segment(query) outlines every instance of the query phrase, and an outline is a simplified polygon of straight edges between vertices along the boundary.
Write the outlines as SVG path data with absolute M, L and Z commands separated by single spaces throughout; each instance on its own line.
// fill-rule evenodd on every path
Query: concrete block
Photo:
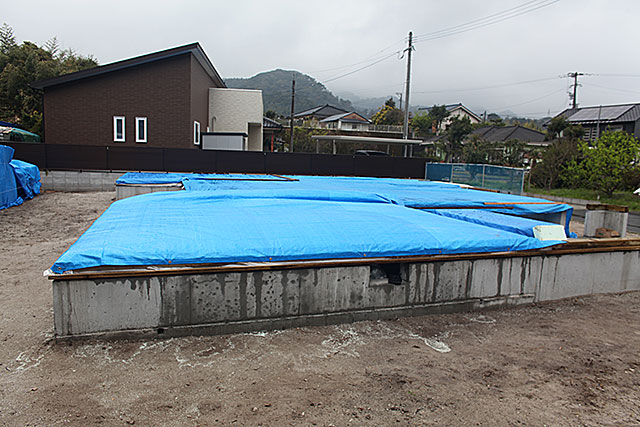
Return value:
M 433 287 L 433 281 L 430 279 L 433 277 L 432 270 L 432 264 L 424 263 L 419 264 L 409 264 L 408 269 L 408 281 L 407 285 L 409 288 L 408 303 L 413 304 L 420 304 L 429 301 L 432 295 Z
M 369 303 L 368 298 L 369 266 L 357 266 L 355 267 L 346 267 L 305 270 L 300 274 L 300 314 L 324 312 L 332 312 L 365 307 Z
M 257 278 L 262 274 L 262 280 L 256 280 L 256 300 L 258 304 L 257 309 L 258 317 L 278 317 L 284 315 L 283 292 L 284 294 L 284 274 L 280 271 L 268 271 L 260 273 L 256 273 Z
M 288 316 L 300 314 L 300 272 L 295 270 L 284 271 L 283 305 L 284 315 Z
M 226 304 L 224 275 L 214 274 L 210 275 L 197 275 L 188 277 L 184 282 L 178 278 L 177 280 L 186 288 L 187 295 L 185 295 L 190 303 L 191 321 L 195 323 L 208 323 L 222 321 L 226 320 L 227 314 Z
M 431 301 L 436 302 L 458 300 L 466 298 L 470 293 L 471 285 L 473 281 L 473 277 L 472 261 L 463 261 L 439 262 L 433 263 L 434 271 L 435 298 Z
M 628 220 L 628 212 L 604 209 L 587 209 L 585 213 L 585 220 L 584 237 L 596 237 L 596 230 L 599 228 L 605 228 L 617 231 L 620 235 L 620 237 L 625 237 L 626 235 Z M 601 205 L 606 207 L 608 205 Z
M 480 259 L 473 262 L 473 274 L 471 282 L 471 287 L 468 296 L 471 298 L 480 298 L 494 296 L 498 295 L 498 291 L 502 282 L 502 277 L 498 273 L 500 264 L 498 259 Z
M 110 280 L 97 282 L 81 280 L 75 281 L 54 281 L 54 307 L 58 308 L 58 312 L 54 311 L 56 331 L 56 335 L 78 335 L 97 332 L 156 327 L 160 323 L 161 313 L 161 296 L 160 281 L 156 278 Z

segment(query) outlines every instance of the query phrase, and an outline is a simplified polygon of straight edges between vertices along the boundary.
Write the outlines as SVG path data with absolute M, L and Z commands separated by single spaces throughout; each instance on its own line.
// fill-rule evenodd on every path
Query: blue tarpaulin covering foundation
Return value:
M 224 191 L 237 190 L 242 192 L 251 190 L 262 191 L 278 190 L 281 195 L 284 191 L 313 190 L 360 192 L 370 194 L 377 194 L 397 204 L 417 208 L 470 208 L 489 209 L 495 212 L 518 216 L 532 216 L 566 212 L 565 232 L 569 233 L 569 223 L 573 208 L 568 205 L 530 197 L 475 190 L 448 183 L 405 179 L 349 177 L 292 176 L 228 174 L 128 173 L 118 179 L 117 184 L 145 184 L 182 183 L 186 191 Z M 259 180 L 265 178 L 271 179 L 267 181 Z
M 288 189 L 253 190 L 184 191 L 146 194 L 117 201 L 56 261 L 50 270 L 55 274 L 102 266 L 137 266 L 283 261 L 494 252 L 538 249 L 563 242 L 557 241 L 542 241 L 521 234 L 406 207 L 391 200 L 387 195 L 372 191 L 314 190 L 302 188 L 296 192 Z

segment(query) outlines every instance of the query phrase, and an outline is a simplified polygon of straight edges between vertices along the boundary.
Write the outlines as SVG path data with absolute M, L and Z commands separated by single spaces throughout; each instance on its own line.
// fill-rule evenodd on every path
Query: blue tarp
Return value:
M 389 202 L 388 198 L 374 192 L 318 191 L 303 190 L 296 194 L 287 190 L 286 197 L 273 197 L 276 188 L 265 194 L 261 191 L 243 192 L 232 190 L 214 192 L 190 191 L 151 193 L 114 202 L 94 223 L 56 262 L 51 269 L 56 274 L 90 267 L 121 266 L 169 265 L 274 261 L 471 253 L 536 249 L 562 243 L 558 241 L 541 241 L 527 236 L 406 207 Z
M 14 174 L 14 170 L 10 164 L 14 151 L 14 149 L 8 146 L 0 145 L 0 210 L 19 205 L 23 203 L 23 199 L 18 196 L 16 179 Z
M 17 185 L 18 195 L 24 199 L 31 199 L 40 193 L 41 185 L 39 168 L 37 166 L 30 163 L 15 159 L 11 160 L 10 164 L 13 169 Z
M 398 204 L 411 207 L 456 208 L 487 208 L 487 203 L 507 203 L 508 209 L 501 209 L 499 205 L 491 211 L 512 215 L 523 216 L 567 212 L 565 230 L 569 234 L 569 223 L 573 209 L 569 205 L 553 202 L 546 204 L 540 204 L 548 201 L 536 198 L 476 190 L 462 187 L 455 184 L 407 179 L 352 177 L 287 176 L 295 181 L 278 180 L 270 181 L 257 181 L 258 178 L 270 177 L 278 179 L 272 175 L 213 174 L 147 173 L 127 173 L 117 180 L 117 184 L 182 183 L 187 191 L 222 191 L 235 190 L 246 191 L 250 190 L 263 191 L 316 190 L 359 192 L 379 195 Z M 241 178 L 245 176 L 247 180 L 228 180 L 228 178 Z
M 533 227 L 543 225 L 553 225 L 550 223 L 532 219 L 502 214 L 483 209 L 438 209 L 427 211 L 435 214 L 465 221 L 483 225 L 531 237 L 534 237 Z
M 128 172 L 116 180 L 116 184 L 138 185 L 141 184 L 176 184 L 181 183 L 186 179 L 198 179 L 206 181 L 213 180 L 217 180 L 221 181 L 226 180 L 243 181 L 260 181 L 264 180 L 283 181 L 288 181 L 287 179 L 276 175 L 252 174 L 235 174 L 231 173 L 225 174 L 199 174 L 195 173 L 191 174 L 179 173 L 158 173 L 136 172 Z

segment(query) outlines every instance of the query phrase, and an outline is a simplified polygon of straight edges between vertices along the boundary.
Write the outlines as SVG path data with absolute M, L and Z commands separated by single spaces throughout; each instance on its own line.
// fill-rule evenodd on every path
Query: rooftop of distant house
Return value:
M 570 123 L 582 124 L 609 123 L 634 122 L 640 119 L 640 103 L 631 103 L 627 104 L 607 105 L 574 108 L 576 109 L 569 108 L 560 113 L 555 117 L 563 117 Z

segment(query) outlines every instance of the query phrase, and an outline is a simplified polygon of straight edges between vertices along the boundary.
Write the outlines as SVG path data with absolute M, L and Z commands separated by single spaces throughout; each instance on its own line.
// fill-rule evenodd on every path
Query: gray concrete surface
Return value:
M 410 263 L 394 265 L 400 276 L 372 277 L 372 266 L 353 266 L 273 271 L 237 272 L 91 280 L 53 280 L 55 332 L 59 337 L 128 330 L 160 330 L 174 335 L 200 331 L 221 333 L 377 319 L 393 316 L 418 315 L 448 311 L 477 309 L 489 306 L 547 301 L 582 295 L 640 290 L 640 250 L 558 255 Z

